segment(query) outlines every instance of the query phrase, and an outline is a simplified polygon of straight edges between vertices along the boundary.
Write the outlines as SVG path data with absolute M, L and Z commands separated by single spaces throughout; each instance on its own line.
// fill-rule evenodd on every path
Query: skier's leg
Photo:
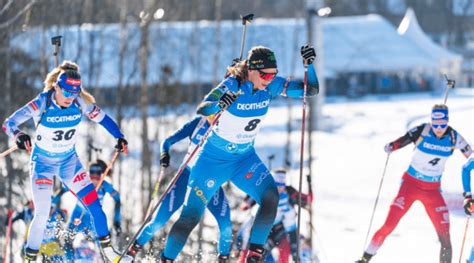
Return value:
M 241 164 L 235 175 L 231 179 L 234 184 L 253 198 L 260 206 L 255 218 L 255 220 L 251 232 L 249 242 L 249 250 L 258 253 L 263 252 L 263 247 L 265 244 L 275 219 L 278 205 L 279 197 L 278 191 L 274 181 L 273 177 L 254 151 L 247 158 L 240 163 Z
M 181 215 L 177 221 L 170 230 L 164 251 L 161 255 L 162 259 L 175 259 L 178 255 L 184 246 L 190 233 L 199 222 L 206 207 L 209 201 L 218 189 L 232 174 L 232 163 L 228 162 L 217 162 L 204 151 L 203 150 L 191 172 Z
M 142 232 L 138 237 L 136 243 L 140 246 L 138 247 L 143 247 L 153 236 L 155 232 L 162 228 L 169 219 L 174 213 L 174 212 L 180 208 L 183 203 L 186 192 L 186 186 L 188 182 L 190 172 L 189 169 L 185 169 L 182 174 L 178 179 L 175 184 L 170 191 L 163 200 L 158 210 L 151 221 L 145 227 Z
M 53 186 L 53 182 L 54 174 L 57 174 L 58 169 L 52 162 L 48 162 L 48 160 L 37 155 L 33 154 L 31 165 L 31 185 L 33 201 L 35 209 L 34 210 L 34 216 L 29 228 L 26 247 L 27 254 L 32 254 L 32 251 L 38 251 L 42 242 L 45 228 L 48 220 L 51 207 L 51 198 Z
M 219 229 L 220 233 L 219 244 L 218 252 L 220 257 L 229 257 L 232 240 L 232 227 L 230 217 L 230 209 L 229 204 L 226 198 L 221 186 L 216 193 L 212 197 L 207 207 L 212 214 L 215 218 L 217 222 Z
M 450 229 L 449 212 L 445 202 L 441 194 L 438 189 L 425 192 L 420 199 L 424 205 L 425 209 L 431 220 L 436 230 L 439 240 L 441 244 L 440 257 L 440 262 L 445 263 L 451 263 L 452 257 L 452 248 L 450 238 Z
M 365 252 L 371 255 L 375 255 L 378 250 L 382 245 L 385 239 L 395 228 L 401 219 L 410 208 L 414 201 L 416 200 L 415 197 L 416 190 L 412 189 L 413 187 L 407 182 L 403 182 L 397 195 L 392 203 L 385 222 L 383 226 L 375 233 L 369 245 Z

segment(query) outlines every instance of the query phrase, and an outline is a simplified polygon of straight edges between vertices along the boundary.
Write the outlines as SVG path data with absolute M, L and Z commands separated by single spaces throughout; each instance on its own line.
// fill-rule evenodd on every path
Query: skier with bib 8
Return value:
M 410 208 L 414 201 L 419 200 L 424 206 L 436 230 L 441 245 L 440 254 L 440 262 L 444 263 L 451 262 L 452 252 L 449 229 L 450 225 L 448 208 L 441 194 L 441 179 L 447 159 L 452 155 L 455 149 L 459 149 L 467 159 L 473 153 L 470 146 L 458 132 L 448 125 L 449 118 L 447 105 L 442 104 L 432 106 L 431 123 L 426 123 L 413 128 L 403 136 L 385 146 L 385 151 L 389 154 L 411 143 L 415 143 L 415 148 L 411 162 L 407 170 L 403 175 L 400 189 L 391 206 L 388 215 L 384 224 L 373 236 L 361 259 L 355 262 L 363 263 L 369 261 L 382 245 L 385 239 L 395 228 L 400 220 Z
M 300 98 L 304 96 L 304 86 L 302 81 L 291 81 L 277 75 L 278 71 L 275 55 L 271 49 L 261 46 L 257 46 L 249 50 L 248 58 L 227 69 L 231 75 L 225 79 L 205 97 L 202 103 L 198 106 L 197 113 L 206 116 L 222 113 L 203 146 L 189 177 L 188 187 L 181 216 L 173 226 L 168 236 L 167 242 L 161 257 L 161 262 L 172 262 L 178 255 L 183 248 L 190 233 L 200 220 L 205 208 L 215 193 L 224 182 L 230 180 L 239 188 L 252 197 L 261 206 L 256 216 L 250 236 L 249 248 L 244 252 L 248 262 L 261 262 L 266 241 L 272 227 L 277 211 L 279 196 L 274 180 L 270 172 L 255 152 L 254 142 L 272 100 L 280 95 L 285 95 L 289 97 Z M 308 79 L 307 96 L 312 96 L 318 93 L 318 80 L 312 63 L 316 56 L 315 49 L 309 46 L 303 46 L 301 52 L 304 62 L 308 67 Z
M 117 140 L 116 150 L 121 151 L 126 150 L 127 142 L 115 122 L 96 105 L 94 97 L 81 87 L 81 79 L 78 65 L 69 61 L 64 61 L 61 65 L 53 69 L 47 76 L 44 82 L 44 91 L 5 120 L 3 128 L 9 137 L 14 138 L 18 148 L 29 151 L 32 145 L 31 137 L 22 131 L 18 126 L 32 118 L 36 125 L 36 140 L 31 151 L 31 184 L 33 200 L 35 207 L 34 216 L 30 226 L 25 251 L 25 259 L 29 262 L 35 262 L 43 236 L 51 205 L 51 199 L 54 175 L 58 177 L 77 197 L 89 211 L 93 218 L 95 229 L 104 254 L 107 259 L 112 261 L 120 255 L 112 247 L 106 218 L 91 180 L 80 161 L 75 148 L 77 136 L 77 128 L 84 114 L 91 120 L 100 124 Z M 131 257 L 126 257 L 123 262 L 131 261 Z

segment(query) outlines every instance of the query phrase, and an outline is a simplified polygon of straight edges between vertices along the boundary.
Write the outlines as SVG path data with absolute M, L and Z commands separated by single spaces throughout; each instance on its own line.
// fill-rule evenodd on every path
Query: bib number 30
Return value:
M 64 139 L 65 140 L 70 140 L 74 135 L 76 130 L 74 129 L 70 129 L 72 130 L 66 131 L 66 132 L 62 130 L 58 130 L 54 132 L 55 136 L 53 139 L 55 141 L 59 141 Z
M 254 119 L 250 121 L 249 121 L 247 126 L 244 129 L 244 130 L 249 132 L 254 130 L 261 121 L 260 119 Z

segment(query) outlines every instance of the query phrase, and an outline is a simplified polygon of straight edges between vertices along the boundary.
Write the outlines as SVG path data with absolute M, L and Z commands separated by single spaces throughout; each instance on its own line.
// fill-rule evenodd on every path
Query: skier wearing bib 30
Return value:
M 51 207 L 51 199 L 54 176 L 58 176 L 61 180 L 81 201 L 92 215 L 96 231 L 105 256 L 111 261 L 120 255 L 112 247 L 106 219 L 92 182 L 83 167 L 75 150 L 77 127 L 81 121 L 84 113 L 89 119 L 100 124 L 117 139 L 116 150 L 123 151 L 127 146 L 127 142 L 115 122 L 96 105 L 94 97 L 81 88 L 80 74 L 78 66 L 74 62 L 64 61 L 61 65 L 51 71 L 44 80 L 45 90 L 34 99 L 11 115 L 3 124 L 4 131 L 15 140 L 19 149 L 29 149 L 31 145 L 31 137 L 20 130 L 18 126 L 32 118 L 36 124 L 36 140 L 31 155 L 31 180 L 32 194 L 35 207 L 34 217 L 30 225 L 25 252 L 25 259 L 30 262 L 35 262 Z M 131 261 L 131 257 L 126 257 L 124 262 Z
M 166 196 L 154 218 L 143 230 L 128 252 L 129 255 L 135 256 L 140 249 L 152 238 L 155 232 L 162 228 L 169 219 L 183 204 L 186 192 L 190 172 L 196 159 L 196 154 L 181 175 L 171 190 Z M 161 154 L 160 163 L 163 169 L 169 166 L 170 160 L 170 149 L 172 145 L 186 138 L 190 139 L 188 150 L 184 160 L 188 158 L 200 141 L 201 137 L 205 134 L 209 127 L 209 123 L 213 118 L 198 116 L 186 124 L 164 140 L 161 145 Z M 217 221 L 220 232 L 219 246 L 218 251 L 219 255 L 218 258 L 219 262 L 225 262 L 229 257 L 232 239 L 232 230 L 230 218 L 230 208 L 221 186 L 213 197 L 207 207 Z
M 274 53 L 271 49 L 261 46 L 256 46 L 250 50 L 247 59 L 236 64 L 228 69 L 230 76 L 224 80 L 206 96 L 202 103 L 198 106 L 197 113 L 206 116 L 210 116 L 224 110 L 217 124 L 213 126 L 212 131 L 204 144 L 202 149 L 191 172 L 181 216 L 173 226 L 169 234 L 167 242 L 161 257 L 162 262 L 172 262 L 183 248 L 190 233 L 200 220 L 205 208 L 221 185 L 229 180 L 242 190 L 251 196 L 260 206 L 251 232 L 249 249 L 245 251 L 248 262 L 261 262 L 265 244 L 274 221 L 278 206 L 279 196 L 273 177 L 256 153 L 254 146 L 254 141 L 268 110 L 271 100 L 280 95 L 285 95 L 291 97 L 300 98 L 304 95 L 303 82 L 299 81 L 289 81 L 282 77 L 277 77 L 278 70 Z M 316 56 L 314 48 L 305 45 L 301 50 L 301 54 L 308 68 L 308 80 L 307 95 L 312 96 L 318 92 L 318 80 L 312 63 Z
M 440 182 L 447 159 L 452 155 L 455 149 L 459 149 L 467 159 L 471 155 L 472 151 L 470 146 L 458 132 L 448 125 L 448 109 L 446 105 L 433 105 L 430 124 L 426 123 L 416 127 L 409 131 L 403 136 L 385 146 L 385 152 L 390 153 L 413 142 L 415 147 L 411 163 L 402 178 L 400 189 L 391 206 L 385 223 L 374 235 L 362 258 L 356 262 L 368 262 L 382 245 L 385 239 L 395 228 L 400 220 L 410 208 L 414 201 L 419 200 L 423 205 L 436 230 L 441 245 L 440 256 L 440 263 L 451 262 L 452 252 L 449 229 L 450 225 L 448 208 L 441 194 Z

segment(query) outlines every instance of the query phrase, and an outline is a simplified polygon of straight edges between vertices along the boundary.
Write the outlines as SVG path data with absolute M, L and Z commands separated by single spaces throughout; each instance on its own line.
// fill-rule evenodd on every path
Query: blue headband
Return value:
M 448 121 L 449 120 L 448 109 L 434 109 L 432 110 L 431 119 L 434 120 L 444 120 Z
M 81 80 L 79 79 L 69 78 L 66 73 L 61 73 L 58 78 L 57 84 L 63 89 L 70 92 L 75 93 L 77 93 L 81 91 Z

